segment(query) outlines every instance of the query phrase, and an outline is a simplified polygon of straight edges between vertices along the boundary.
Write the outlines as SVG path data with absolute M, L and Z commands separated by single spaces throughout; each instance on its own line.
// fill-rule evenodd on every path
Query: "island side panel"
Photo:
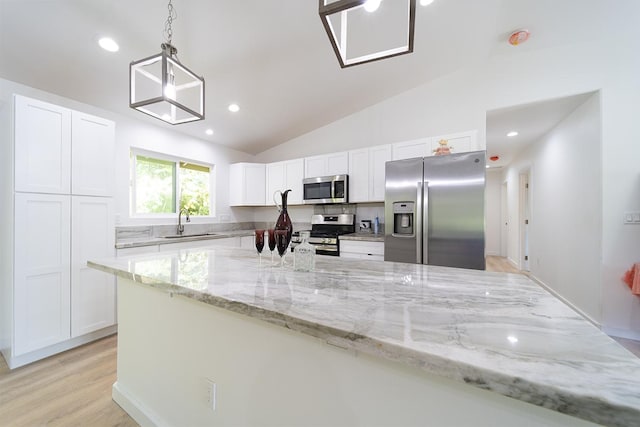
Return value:
M 355 425 L 420 425 L 529 426 L 591 426 L 595 424 L 430 374 L 413 367 L 332 346 L 312 337 L 186 298 L 177 296 L 118 277 L 119 334 L 118 339 L 118 378 L 113 391 L 114 399 L 142 425 Z M 209 409 L 207 379 L 216 384 L 216 410 Z

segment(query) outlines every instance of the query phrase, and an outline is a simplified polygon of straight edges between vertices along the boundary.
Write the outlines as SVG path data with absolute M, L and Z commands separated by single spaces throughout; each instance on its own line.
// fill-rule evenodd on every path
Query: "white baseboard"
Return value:
M 22 355 L 11 357 L 3 351 L 8 367 L 12 369 L 25 365 L 68 350 L 116 333 L 117 331 L 117 325 L 113 325 L 99 330 L 40 349 Z
M 529 277 L 542 287 L 564 303 L 588 321 L 598 328 L 602 330 L 602 325 L 578 307 L 576 306 L 557 292 L 554 289 L 547 285 L 541 280 L 532 274 L 530 272 Z
M 499 252 L 491 251 L 489 251 L 485 253 L 485 256 L 501 256 Z
M 116 381 L 112 387 L 112 399 L 139 424 L 143 427 L 160 427 L 169 426 L 160 417 L 134 397 L 130 392 Z

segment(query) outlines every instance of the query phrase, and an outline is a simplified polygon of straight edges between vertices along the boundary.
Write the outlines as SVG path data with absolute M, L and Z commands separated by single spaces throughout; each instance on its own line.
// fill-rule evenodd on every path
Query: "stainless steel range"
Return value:
M 323 255 L 339 256 L 339 235 L 353 233 L 355 232 L 355 214 L 319 214 L 312 215 L 310 236 L 309 243 L 316 246 L 316 254 Z M 295 248 L 296 245 L 302 243 L 298 233 L 294 232 L 291 242 L 291 249 Z

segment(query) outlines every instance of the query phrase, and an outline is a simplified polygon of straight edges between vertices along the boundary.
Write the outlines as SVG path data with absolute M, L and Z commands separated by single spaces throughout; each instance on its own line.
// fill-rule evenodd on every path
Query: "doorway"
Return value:
M 501 189 L 501 233 L 500 256 L 506 258 L 508 257 L 508 241 L 509 231 L 508 208 L 508 181 L 503 181 Z
M 519 194 L 520 194 L 519 222 L 520 232 L 520 246 L 519 268 L 523 271 L 530 271 L 530 238 L 529 240 L 530 234 L 531 201 L 530 174 L 530 170 L 521 171 L 519 178 L 520 188 Z

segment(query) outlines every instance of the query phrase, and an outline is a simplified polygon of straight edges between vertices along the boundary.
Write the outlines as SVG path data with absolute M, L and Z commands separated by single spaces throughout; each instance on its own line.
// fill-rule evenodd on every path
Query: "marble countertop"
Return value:
M 317 337 L 331 344 L 408 364 L 447 378 L 597 423 L 612 426 L 638 425 L 640 418 L 640 360 L 545 290 L 523 275 L 387 262 L 344 260 L 334 257 L 316 257 L 316 272 L 304 273 L 270 266 L 266 256 L 261 267 L 254 250 L 216 247 L 92 261 L 88 266 L 144 284 Z
M 196 241 L 220 239 L 233 237 L 254 236 L 254 230 L 231 230 L 229 231 L 218 231 L 206 233 L 196 233 L 191 235 L 187 233 L 180 237 L 176 238 L 169 238 L 157 236 L 150 236 L 126 238 L 118 240 L 115 245 L 116 249 L 120 249 L 136 247 L 148 246 Z
M 384 235 L 379 233 L 378 234 L 361 232 L 357 232 L 355 233 L 340 235 L 340 239 L 343 240 L 366 241 L 377 242 L 384 242 Z

